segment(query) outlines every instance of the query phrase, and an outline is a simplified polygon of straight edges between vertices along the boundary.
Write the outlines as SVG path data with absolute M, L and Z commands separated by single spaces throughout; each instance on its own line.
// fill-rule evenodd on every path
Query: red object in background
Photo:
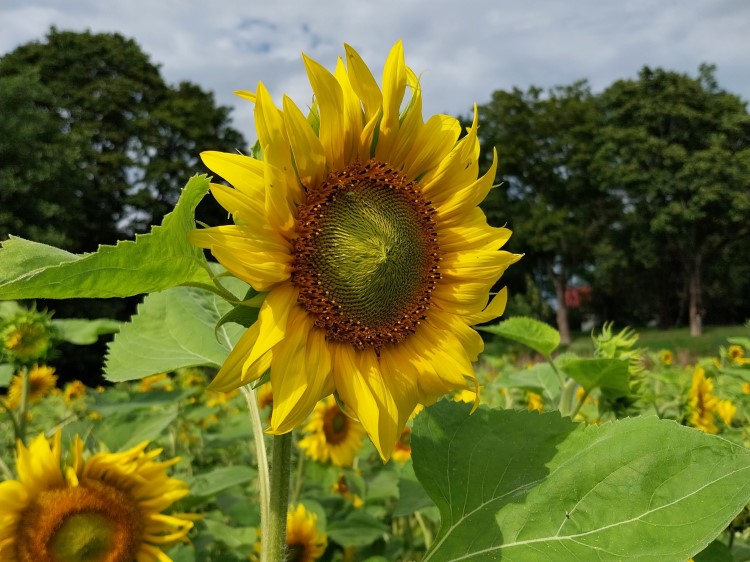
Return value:
M 567 288 L 565 292 L 565 304 L 568 309 L 572 309 L 579 308 L 591 301 L 592 291 L 591 287 L 587 285 L 583 286 Z

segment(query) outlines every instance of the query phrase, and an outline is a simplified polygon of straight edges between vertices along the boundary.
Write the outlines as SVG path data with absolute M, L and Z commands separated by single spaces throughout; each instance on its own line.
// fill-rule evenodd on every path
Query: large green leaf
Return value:
M 201 497 L 214 496 L 219 492 L 233 486 L 246 483 L 252 480 L 256 474 L 256 470 L 248 466 L 223 466 L 202 474 L 196 475 L 190 483 L 190 490 L 191 496 Z
M 97 298 L 122 297 L 157 291 L 178 285 L 192 283 L 211 283 L 211 278 L 206 269 L 202 250 L 191 245 L 186 235 L 194 226 L 194 210 L 209 188 L 207 176 L 195 176 L 186 185 L 174 210 L 165 216 L 161 226 L 154 227 L 150 234 L 136 236 L 135 241 L 121 241 L 115 246 L 102 246 L 94 253 L 76 255 L 54 247 L 15 237 L 3 242 L 0 251 L 0 299 L 53 298 Z
M 537 363 L 530 368 L 518 371 L 502 379 L 503 384 L 509 387 L 515 387 L 533 391 L 544 395 L 552 401 L 556 401 L 560 393 L 560 386 L 559 381 L 552 367 L 549 363 Z
M 98 340 L 99 336 L 117 332 L 120 328 L 122 323 L 118 321 L 106 318 L 98 319 L 53 319 L 52 324 L 61 340 L 78 345 L 89 345 L 94 343 Z
M 105 369 L 106 379 L 113 381 L 122 381 L 138 379 L 157 373 L 184 367 L 201 366 L 220 367 L 244 330 L 242 326 L 229 322 L 215 330 L 216 322 L 232 308 L 230 304 L 208 291 L 190 287 L 176 287 L 165 291 L 147 295 L 134 317 L 126 323 L 108 346 Z
M 412 440 L 415 473 L 441 512 L 441 529 L 425 561 L 490 561 L 527 562 L 567 560 L 683 562 L 709 544 L 750 499 L 750 451 L 729 441 L 655 418 L 636 418 L 587 427 L 555 414 L 481 408 L 469 416 L 470 406 L 444 401 L 427 409 L 416 418 Z
M 152 441 L 159 437 L 172 422 L 177 418 L 178 412 L 176 407 L 165 409 L 157 410 L 138 410 L 115 414 L 104 418 L 93 431 L 94 436 L 108 447 L 110 451 L 121 451 L 135 446 L 144 441 Z
M 569 360 L 560 367 L 566 374 L 577 382 L 588 391 L 601 387 L 610 391 L 611 396 L 626 395 L 629 391 L 628 362 L 624 360 L 604 358 L 591 359 L 587 358 Z
M 524 317 L 513 317 L 495 325 L 478 327 L 478 329 L 501 336 L 525 345 L 536 351 L 545 357 L 549 357 L 552 352 L 557 348 L 560 342 L 560 336 L 557 330 L 546 324 L 532 318 Z
M 7 363 L 3 364 L 0 364 L 0 387 L 9 386 L 12 379 L 12 375 L 14 374 L 14 365 Z

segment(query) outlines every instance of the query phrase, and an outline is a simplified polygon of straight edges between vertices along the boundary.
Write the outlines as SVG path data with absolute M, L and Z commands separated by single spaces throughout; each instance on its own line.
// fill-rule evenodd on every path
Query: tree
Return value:
M 579 82 L 569 86 L 555 88 L 546 93 L 534 86 L 525 92 L 519 90 L 494 92 L 490 103 L 479 108 L 481 123 L 479 134 L 484 154 L 487 159 L 495 147 L 499 155 L 498 180 L 504 186 L 493 191 L 484 205 L 490 219 L 504 218 L 514 232 L 511 249 L 526 254 L 523 260 L 527 271 L 531 270 L 535 279 L 548 282 L 556 299 L 556 319 L 562 343 L 570 343 L 570 330 L 565 296 L 566 288 L 573 277 L 585 278 L 592 260 L 592 248 L 607 220 L 607 195 L 592 182 L 588 171 L 598 120 L 597 107 L 586 82 Z
M 691 334 L 699 336 L 705 311 L 702 300 L 704 271 L 727 246 L 750 235 L 750 120 L 745 103 L 736 96 L 720 89 L 714 77 L 715 67 L 702 65 L 697 78 L 665 70 L 644 68 L 637 79 L 618 81 L 600 95 L 603 120 L 597 140 L 597 150 L 591 168 L 596 181 L 617 197 L 623 219 L 618 237 L 628 250 L 623 259 L 631 269 L 648 271 L 657 284 L 650 289 L 661 292 L 662 319 L 670 296 L 680 296 L 688 313 Z
M 46 206 L 62 209 L 47 218 L 46 228 L 55 232 L 62 246 L 72 251 L 85 251 L 146 229 L 171 208 L 188 177 L 204 171 L 197 154 L 204 149 L 227 150 L 244 149 L 245 143 L 240 133 L 229 126 L 229 108 L 216 106 L 212 95 L 187 82 L 171 88 L 164 82 L 157 67 L 134 41 L 115 34 L 60 32 L 53 28 L 43 42 L 31 42 L 0 58 L 3 95 L 34 119 L 17 132 L 12 125 L 13 112 L 3 111 L 1 128 L 9 133 L 0 145 L 1 174 L 14 174 L 13 170 L 24 170 L 18 180 L 3 188 L 4 213 L 0 219 L 0 240 L 10 233 L 34 236 L 24 225 L 37 223 L 36 209 Z M 35 176 L 38 169 L 46 170 L 44 178 Z M 19 97 L 21 85 L 28 95 Z M 33 194 L 33 204 L 23 194 Z

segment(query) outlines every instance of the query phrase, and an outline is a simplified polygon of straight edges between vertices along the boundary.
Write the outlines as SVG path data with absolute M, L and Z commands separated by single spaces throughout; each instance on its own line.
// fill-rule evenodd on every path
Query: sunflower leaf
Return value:
M 56 331 L 58 338 L 64 341 L 78 345 L 89 345 L 95 343 L 101 335 L 116 333 L 120 329 L 122 322 L 106 318 L 92 319 L 93 320 L 85 319 L 69 318 L 71 319 L 52 319 L 52 325 Z
M 559 332 L 550 326 L 533 318 L 523 317 L 512 317 L 496 325 L 476 327 L 477 329 L 501 336 L 511 340 L 525 345 L 536 351 L 545 357 L 549 357 L 554 350 L 560 345 L 560 337 Z
M 444 401 L 426 409 L 416 419 L 411 440 L 415 473 L 441 512 L 441 528 L 424 562 L 471 560 L 476 562 L 503 559 L 519 562 L 543 560 L 596 560 L 601 562 L 627 559 L 643 561 L 686 560 L 702 550 L 719 534 L 750 499 L 750 451 L 726 440 L 655 417 L 634 418 L 587 427 L 555 414 L 481 408 L 470 417 L 470 406 Z
M 164 291 L 147 295 L 130 321 L 126 323 L 108 346 L 105 368 L 105 378 L 116 382 L 138 379 L 157 373 L 174 370 L 178 368 L 200 366 L 220 367 L 245 328 L 230 322 L 214 330 L 217 321 L 232 309 L 231 305 L 213 293 L 192 287 L 177 287 Z
M 595 388 L 600 387 L 608 390 L 610 396 L 614 397 L 627 395 L 629 391 L 628 361 L 618 359 L 600 358 L 593 359 L 587 358 L 578 358 L 564 363 L 561 368 L 567 375 L 573 379 L 589 392 Z
M 0 299 L 53 298 L 99 298 L 122 297 L 157 291 L 183 284 L 211 284 L 211 278 L 206 269 L 202 250 L 191 245 L 186 235 L 194 226 L 194 210 L 209 188 L 207 176 L 195 176 L 186 185 L 174 210 L 165 216 L 161 226 L 155 226 L 150 233 L 136 236 L 135 241 L 122 241 L 114 246 L 101 246 L 95 253 L 73 254 L 54 247 L 16 237 L 3 242 L 0 251 Z

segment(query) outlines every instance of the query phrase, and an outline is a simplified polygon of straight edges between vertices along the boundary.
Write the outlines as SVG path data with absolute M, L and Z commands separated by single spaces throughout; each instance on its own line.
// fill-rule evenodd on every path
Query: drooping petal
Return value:
M 322 333 L 313 327 L 314 320 L 300 305 L 291 309 L 288 320 L 287 337 L 275 347 L 271 370 L 271 382 L 274 398 L 270 432 L 274 434 L 284 434 L 304 422 L 320 399 L 331 393 L 331 362 L 328 350 L 322 351 L 319 347 Z M 309 361 L 312 353 L 316 354 L 317 364 Z M 318 345 L 311 350 L 313 339 Z
M 390 457 L 401 429 L 398 425 L 398 409 L 390 390 L 385 385 L 375 352 L 371 349 L 357 353 L 352 347 L 346 344 L 335 344 L 333 348 L 334 360 L 334 381 L 338 392 L 345 405 L 361 422 L 384 461 Z

